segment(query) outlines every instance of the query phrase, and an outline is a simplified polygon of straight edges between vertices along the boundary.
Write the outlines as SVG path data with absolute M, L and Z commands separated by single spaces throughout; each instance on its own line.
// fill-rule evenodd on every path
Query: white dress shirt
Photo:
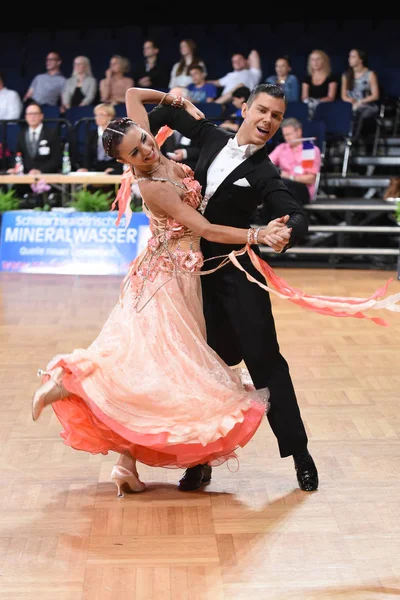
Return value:
M 22 102 L 18 92 L 9 89 L 4 86 L 0 91 L 0 118 L 5 120 L 10 119 L 19 119 L 21 114 L 22 108 Z
M 237 135 L 233 138 L 229 139 L 225 147 L 219 152 L 210 165 L 207 172 L 207 177 L 205 193 L 203 200 L 200 205 L 199 210 L 203 215 L 209 200 L 220 185 L 232 171 L 253 154 L 266 144 L 257 145 L 249 144 L 238 146 L 237 139 Z
M 39 141 L 39 140 L 43 126 L 43 124 L 41 124 L 35 129 L 34 129 L 30 127 L 28 129 L 29 140 L 32 140 L 32 133 L 35 132 L 35 139 L 37 144 Z

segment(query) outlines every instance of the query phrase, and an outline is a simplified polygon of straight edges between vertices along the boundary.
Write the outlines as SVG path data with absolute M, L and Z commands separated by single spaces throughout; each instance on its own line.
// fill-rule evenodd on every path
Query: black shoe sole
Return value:
M 178 485 L 178 489 L 182 491 L 194 491 L 202 488 L 210 484 L 211 480 L 211 476 L 210 478 L 203 478 L 201 482 L 198 486 L 194 487 L 182 487 L 179 483 Z

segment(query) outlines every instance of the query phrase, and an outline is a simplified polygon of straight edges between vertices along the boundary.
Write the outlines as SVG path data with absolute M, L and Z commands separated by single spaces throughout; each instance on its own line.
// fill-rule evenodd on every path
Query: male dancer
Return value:
M 285 242 L 272 246 L 278 253 L 293 245 L 306 234 L 308 226 L 306 214 L 283 183 L 277 170 L 267 155 L 266 144 L 278 130 L 286 109 L 286 99 L 280 87 L 269 84 L 260 84 L 254 88 L 242 109 L 243 121 L 236 135 L 217 127 L 207 119 L 197 120 L 184 111 L 168 106 L 160 106 L 150 112 L 150 125 L 155 133 L 164 123 L 191 139 L 201 149 L 194 175 L 202 186 L 203 201 L 199 209 L 211 223 L 245 228 L 249 227 L 255 208 L 263 202 L 268 221 L 290 215 L 287 225 L 291 230 L 290 242 L 284 246 Z M 226 363 L 232 366 L 244 361 L 256 388 L 269 388 L 271 406 L 267 417 L 278 442 L 281 457 L 293 456 L 299 487 L 305 491 L 315 491 L 318 487 L 318 473 L 314 462 L 307 448 L 308 440 L 301 416 L 287 363 L 279 349 L 269 294 L 247 279 L 245 274 L 232 265 L 228 265 L 212 274 L 201 278 L 208 343 Z M 198 465 L 187 470 L 179 483 L 179 488 L 184 491 L 198 489 L 211 480 L 211 466 Z M 227 254 L 240 248 L 201 240 L 201 247 L 205 259 Z M 260 281 L 261 277 L 246 254 L 240 260 L 247 272 Z M 209 269 L 218 263 L 209 259 L 204 268 Z

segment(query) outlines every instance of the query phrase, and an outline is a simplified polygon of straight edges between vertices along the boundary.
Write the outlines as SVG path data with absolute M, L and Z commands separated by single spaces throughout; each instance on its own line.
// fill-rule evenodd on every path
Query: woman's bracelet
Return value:
M 168 92 L 164 94 L 159 103 L 158 106 L 163 105 L 165 100 L 167 96 L 171 96 L 173 99 L 170 105 L 169 106 L 180 109 L 184 107 L 184 105 L 185 99 L 181 96 L 176 96 Z
M 260 228 L 250 228 L 248 229 L 247 238 L 247 242 L 249 245 L 253 245 L 258 244 L 258 237 L 260 230 Z

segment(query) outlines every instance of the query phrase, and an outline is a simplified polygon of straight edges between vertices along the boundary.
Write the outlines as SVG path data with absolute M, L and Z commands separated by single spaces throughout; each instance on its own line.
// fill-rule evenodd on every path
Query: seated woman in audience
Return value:
M 277 57 L 275 64 L 275 70 L 276 74 L 268 77 L 264 82 L 278 85 L 284 92 L 288 102 L 298 102 L 300 98 L 300 84 L 297 76 L 291 73 L 292 69 L 289 60 L 287 56 Z
M 66 81 L 64 89 L 62 93 L 62 102 L 65 110 L 76 106 L 89 106 L 94 102 L 97 91 L 97 79 L 92 75 L 91 64 L 89 58 L 85 56 L 78 56 L 74 58 L 73 67 L 73 71 L 71 77 Z
M 330 58 L 323 50 L 313 50 L 308 57 L 307 71 L 308 73 L 303 80 L 302 85 L 302 93 L 301 97 L 302 101 L 308 104 L 309 110 L 309 118 L 313 117 L 317 105 L 321 102 L 334 102 L 337 98 L 338 84 L 336 79 L 332 72 Z
M 98 127 L 94 130 L 89 131 L 86 142 L 85 151 L 83 159 L 83 166 L 77 169 L 79 171 L 86 171 L 103 172 L 106 174 L 122 174 L 123 170 L 122 164 L 107 154 L 104 150 L 102 139 L 103 134 L 108 125 L 115 117 L 116 113 L 114 107 L 110 104 L 101 103 L 95 106 L 94 111 L 95 122 Z
M 181 59 L 173 65 L 168 88 L 178 87 L 186 87 L 193 82 L 190 72 L 191 68 L 195 65 L 199 65 L 203 68 L 205 77 L 208 74 L 203 60 L 198 56 L 196 43 L 190 39 L 185 39 L 180 42 L 180 47 Z
M 348 60 L 349 66 L 348 70 L 342 74 L 341 89 L 341 99 L 346 102 L 351 102 L 353 109 L 353 140 L 357 140 L 379 111 L 378 101 L 380 97 L 378 79 L 376 73 L 368 68 L 368 61 L 366 53 L 360 49 L 352 49 L 349 54 Z
M 110 60 L 109 67 L 105 72 L 106 77 L 100 81 L 100 101 L 113 104 L 125 104 L 125 93 L 129 88 L 135 86 L 132 78 L 125 76 L 130 70 L 130 61 L 125 57 L 118 55 L 113 55 Z

